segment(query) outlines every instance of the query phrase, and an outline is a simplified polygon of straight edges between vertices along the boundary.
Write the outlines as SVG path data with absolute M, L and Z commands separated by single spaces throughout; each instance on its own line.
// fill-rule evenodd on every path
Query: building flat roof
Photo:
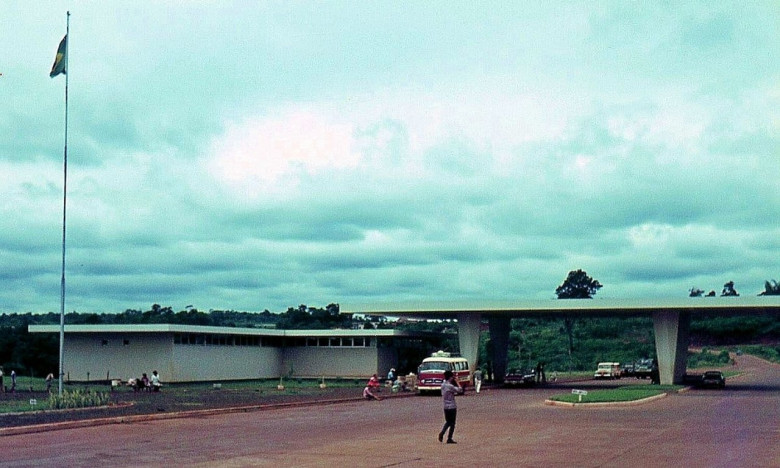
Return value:
M 290 330 L 255 328 L 224 327 L 174 324 L 119 324 L 97 325 L 79 324 L 70 325 L 66 324 L 64 328 L 65 333 L 189 333 L 220 334 L 275 337 L 401 337 L 424 336 L 424 333 L 403 331 L 392 329 L 328 329 L 306 330 Z M 29 325 L 27 330 L 31 333 L 51 333 L 60 331 L 60 325 Z
M 547 316 L 560 316 L 571 314 L 593 316 L 605 315 L 616 316 L 646 315 L 660 311 L 683 311 L 699 313 L 713 312 L 722 315 L 780 314 L 780 296 L 734 296 L 729 297 L 695 297 L 631 299 L 560 299 L 538 300 L 492 301 L 389 302 L 382 303 L 340 304 L 341 313 L 396 316 L 415 316 L 437 318 L 454 318 L 460 313 L 478 313 L 499 315 L 522 316 L 542 315 Z

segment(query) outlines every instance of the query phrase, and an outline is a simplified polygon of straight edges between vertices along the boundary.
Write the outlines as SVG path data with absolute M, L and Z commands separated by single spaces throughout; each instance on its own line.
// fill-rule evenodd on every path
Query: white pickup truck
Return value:
M 594 375 L 594 379 L 621 379 L 621 374 L 620 363 L 616 362 L 600 362 Z

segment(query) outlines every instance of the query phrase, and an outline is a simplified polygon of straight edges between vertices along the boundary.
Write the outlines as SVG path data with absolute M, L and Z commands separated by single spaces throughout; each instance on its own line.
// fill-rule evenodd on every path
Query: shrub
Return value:
M 701 353 L 689 352 L 688 355 L 687 367 L 691 368 L 702 367 L 715 367 L 731 363 L 730 362 L 730 358 L 727 350 L 723 350 L 717 353 L 714 352 L 707 348 L 703 348 Z
M 48 403 L 50 409 L 55 409 L 78 408 L 100 406 L 106 405 L 110 401 L 110 397 L 108 393 L 100 392 L 92 392 L 88 390 L 75 390 L 73 391 L 63 391 L 62 395 L 54 394 L 50 395 Z

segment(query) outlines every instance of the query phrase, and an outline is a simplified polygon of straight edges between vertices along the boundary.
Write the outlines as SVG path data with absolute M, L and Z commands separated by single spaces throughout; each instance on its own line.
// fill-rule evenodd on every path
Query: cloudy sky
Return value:
M 70 10 L 66 310 L 108 312 L 164 306 L 282 312 L 290 306 L 421 300 L 502 300 L 551 298 L 570 270 L 582 268 L 604 285 L 598 298 L 683 297 L 691 287 L 718 291 L 731 279 L 742 295 L 758 294 L 767 279 L 780 279 L 780 11 L 774 0 L 747 2 L 447 2 L 66 1 L 30 2 L 10 0 L 0 6 L 0 313 L 60 311 L 65 76 L 48 77 Z

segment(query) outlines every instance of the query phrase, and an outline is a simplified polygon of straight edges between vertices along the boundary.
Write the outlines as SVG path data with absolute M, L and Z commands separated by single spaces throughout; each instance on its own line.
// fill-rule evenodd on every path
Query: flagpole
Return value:
M 63 170 L 63 205 L 62 228 L 62 262 L 61 277 L 60 320 L 59 353 L 59 372 L 58 395 L 62 396 L 63 391 L 64 369 L 63 363 L 64 351 L 64 330 L 65 308 L 65 276 L 66 254 L 66 211 L 67 189 L 67 153 L 68 131 L 68 79 L 70 72 L 68 65 L 69 54 L 66 52 L 70 42 L 69 31 L 69 22 L 70 12 L 67 10 L 66 29 L 65 71 L 65 120 L 64 143 Z

